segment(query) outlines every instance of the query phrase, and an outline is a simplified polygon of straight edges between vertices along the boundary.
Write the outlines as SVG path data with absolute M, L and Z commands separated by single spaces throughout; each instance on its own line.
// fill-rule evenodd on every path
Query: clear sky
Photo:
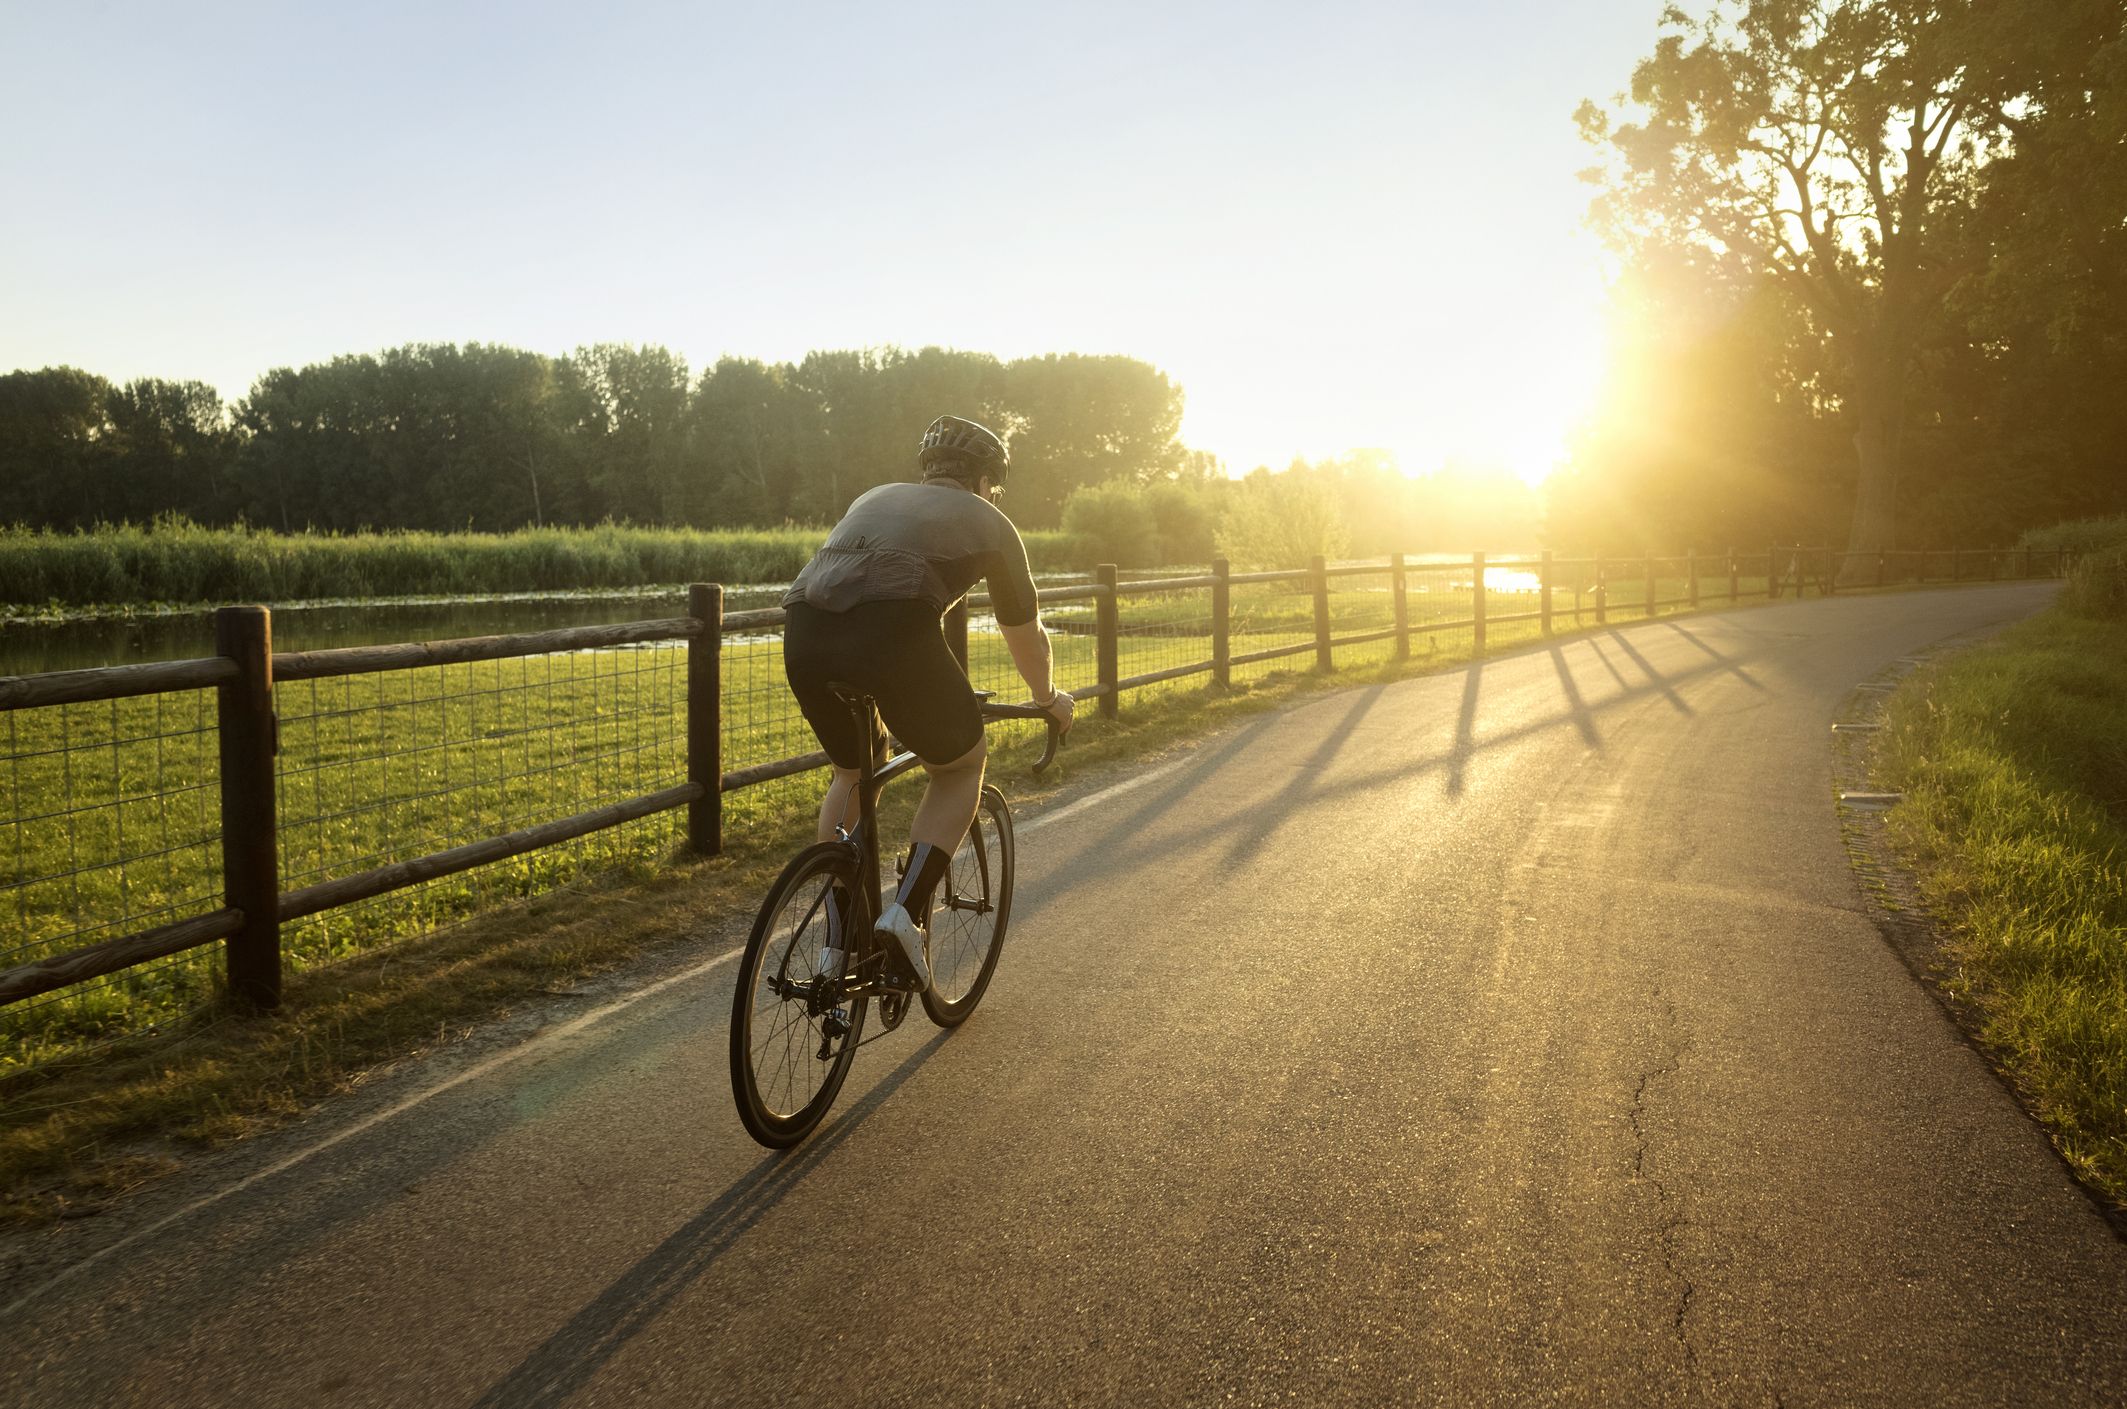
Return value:
M 594 341 L 663 342 L 701 368 L 723 353 L 793 360 L 812 348 L 936 344 L 1015 356 L 1052 351 L 1121 352 L 1158 364 L 1187 390 L 1185 438 L 1233 468 L 1385 445 L 1414 471 L 1456 456 L 1539 475 L 1600 366 L 1599 251 L 1579 226 L 1587 199 L 1573 106 L 1617 92 L 1653 41 L 1662 0 L 1471 0 L 1388 3 L 590 4 L 281 0 L 271 3 L 0 0 L 0 370 L 68 363 L 111 377 L 197 377 L 238 398 L 265 369 L 416 341 L 497 341 L 557 353 Z

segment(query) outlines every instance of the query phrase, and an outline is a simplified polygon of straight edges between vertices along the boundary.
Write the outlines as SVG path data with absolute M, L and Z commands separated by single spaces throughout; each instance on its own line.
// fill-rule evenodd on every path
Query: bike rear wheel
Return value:
M 764 900 L 740 962 L 730 1034 L 730 1059 L 733 1090 L 741 1120 L 754 1139 L 771 1148 L 785 1148 L 805 1138 L 825 1116 L 844 1081 L 862 1033 L 867 999 L 840 996 L 842 973 L 822 973 L 823 951 L 861 949 L 847 932 L 847 917 L 868 923 L 857 901 L 857 861 L 847 843 L 821 843 L 801 852 L 785 869 Z
M 1011 815 L 1002 793 L 988 785 L 983 788 L 975 821 L 954 854 L 931 917 L 928 952 L 932 983 L 921 997 L 928 1016 L 940 1027 L 956 1027 L 975 1010 L 994 973 L 1010 917 L 1015 849 Z

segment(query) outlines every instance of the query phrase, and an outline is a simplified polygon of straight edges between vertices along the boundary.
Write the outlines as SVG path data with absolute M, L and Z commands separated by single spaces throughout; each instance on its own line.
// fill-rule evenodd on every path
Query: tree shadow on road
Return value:
M 560 1404 L 572 1398 L 598 1371 L 706 1272 L 788 1194 L 825 1162 L 839 1144 L 860 1128 L 951 1034 L 941 1031 L 911 1054 L 821 1133 L 793 1151 L 768 1155 L 586 1305 L 476 1401 L 475 1409 Z

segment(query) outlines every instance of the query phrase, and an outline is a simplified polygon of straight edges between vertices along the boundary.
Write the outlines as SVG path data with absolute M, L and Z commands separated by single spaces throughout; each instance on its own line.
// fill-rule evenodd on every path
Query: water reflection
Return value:
M 534 594 L 446 599 L 403 599 L 282 605 L 273 609 L 273 639 L 277 650 L 304 650 L 513 633 L 684 615 L 685 587 L 671 586 L 637 590 L 562 595 Z M 213 609 L 200 608 L 47 619 L 0 621 L 0 676 L 197 657 L 213 654 Z M 727 612 L 775 604 L 783 589 L 777 585 L 726 588 Z

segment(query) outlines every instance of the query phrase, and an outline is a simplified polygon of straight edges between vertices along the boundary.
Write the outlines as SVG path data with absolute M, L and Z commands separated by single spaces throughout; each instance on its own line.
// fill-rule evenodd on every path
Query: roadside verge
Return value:
M 1872 912 L 1886 938 L 2047 1131 L 2063 1159 L 2127 1232 L 2127 620 L 2091 618 L 2066 601 L 1985 641 L 1904 664 L 1902 684 L 1886 680 L 1859 691 L 1834 744 L 1846 842 Z

